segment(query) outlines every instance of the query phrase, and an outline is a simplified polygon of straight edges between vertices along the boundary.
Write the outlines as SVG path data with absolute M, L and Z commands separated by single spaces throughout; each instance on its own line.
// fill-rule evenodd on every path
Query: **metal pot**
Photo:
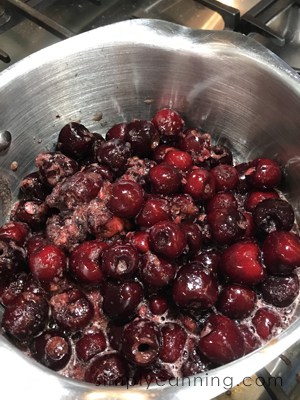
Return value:
M 221 136 L 229 140 L 236 151 L 236 157 L 243 159 L 265 156 L 274 157 L 284 163 L 287 173 L 288 200 L 294 205 L 299 223 L 300 173 L 300 79 L 288 66 L 270 52 L 249 38 L 231 32 L 195 31 L 165 22 L 145 20 L 134 20 L 104 27 L 70 39 L 45 49 L 14 65 L 0 75 L 0 132 L 9 131 L 12 137 L 11 147 L 0 156 L 2 223 L 7 215 L 9 201 L 17 197 L 19 179 L 34 169 L 34 157 L 40 151 L 52 148 L 61 127 L 67 122 L 79 120 L 93 131 L 104 133 L 111 124 L 134 118 L 150 118 L 159 107 L 170 106 L 180 111 L 189 124 L 207 129 L 217 142 Z M 264 347 L 241 359 L 198 376 L 198 383 L 159 386 L 124 388 L 100 388 L 63 378 L 28 358 L 7 341 L 6 337 L 0 336 L 1 398 L 58 399 L 156 399 L 211 398 L 226 390 L 224 378 L 231 377 L 234 385 L 264 366 L 299 339 L 300 333 L 299 307 L 292 325 Z M 11 171 L 10 166 L 13 161 L 18 161 L 18 171 Z M 213 376 L 219 378 L 219 385 L 210 383 Z M 99 123 L 100 111 L 104 117 Z

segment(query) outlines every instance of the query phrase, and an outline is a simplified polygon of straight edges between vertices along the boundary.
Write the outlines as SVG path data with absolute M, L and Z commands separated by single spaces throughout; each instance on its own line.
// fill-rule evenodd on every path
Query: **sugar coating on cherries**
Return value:
M 225 142 L 198 127 L 189 127 L 176 109 L 164 108 L 157 111 L 151 120 L 135 119 L 113 125 L 103 137 L 75 121 L 66 125 L 59 131 L 56 149 L 39 153 L 35 160 L 36 169 L 25 176 L 20 183 L 20 199 L 13 207 L 9 221 L 0 228 L 0 304 L 5 308 L 0 328 L 8 338 L 42 364 L 66 376 L 98 385 L 118 385 L 142 383 L 151 378 L 158 381 L 194 375 L 233 361 L 253 351 L 286 328 L 292 319 L 299 296 L 300 240 L 293 207 L 278 189 L 282 176 L 282 168 L 276 160 L 262 157 L 235 164 L 234 151 Z

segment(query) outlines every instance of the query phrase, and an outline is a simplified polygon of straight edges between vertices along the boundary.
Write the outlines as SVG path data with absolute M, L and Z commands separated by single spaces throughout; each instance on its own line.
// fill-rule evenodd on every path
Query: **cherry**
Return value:
M 215 193 L 215 189 L 216 185 L 214 176 L 208 171 L 204 169 L 198 168 L 188 173 L 183 189 L 184 193 L 188 194 L 195 200 L 201 200 L 205 201 L 209 200 L 213 197 Z
M 168 151 L 173 150 L 177 150 L 175 149 L 177 148 L 166 145 L 163 144 L 158 146 L 153 150 L 152 157 L 152 158 L 156 163 L 160 163 L 163 162 L 166 155 Z
M 57 148 L 63 153 L 69 156 L 78 160 L 83 158 L 87 156 L 92 147 L 93 143 L 95 139 L 94 135 L 84 126 L 80 124 L 75 122 L 71 122 L 63 127 L 60 132 L 58 138 Z
M 204 251 L 194 257 L 193 260 L 197 262 L 197 264 L 201 264 L 204 268 L 206 268 L 210 271 L 216 276 L 217 276 L 219 269 L 220 259 L 220 255 L 217 251 L 213 250 L 207 250 L 209 251 Z
M 266 192 L 266 191 L 261 192 L 259 191 L 253 191 L 248 194 L 248 195 L 245 201 L 245 209 L 248 211 L 253 212 L 257 205 L 261 202 L 267 199 L 275 199 L 279 198 L 279 196 L 277 192 L 273 191 Z
M 176 193 L 180 189 L 181 183 L 181 175 L 177 169 L 173 166 L 163 162 L 163 163 L 157 165 L 151 168 L 149 172 L 148 178 L 155 192 L 161 194 L 167 195 Z
M 238 242 L 228 247 L 223 253 L 221 257 L 220 268 L 224 274 L 231 282 L 240 284 L 253 285 L 260 283 L 264 278 L 264 269 L 260 260 L 261 253 L 258 245 L 253 242 L 249 241 L 247 242 Z
M 63 251 L 58 247 L 52 244 L 46 244 L 36 249 L 29 257 L 28 264 L 31 271 L 34 277 L 41 281 L 46 282 L 51 282 L 55 278 L 61 278 L 66 270 L 67 262 L 66 257 Z
M 199 212 L 198 208 L 190 195 L 186 194 L 179 194 L 171 197 L 169 203 L 170 209 L 170 213 L 173 221 L 177 223 L 184 221 L 193 221 L 196 217 Z
M 145 157 L 150 155 L 152 149 L 158 146 L 159 140 L 159 136 L 153 123 L 149 121 L 141 120 L 135 120 L 129 123 L 128 123 L 124 139 L 131 144 L 132 153 L 140 157 Z
M 236 324 L 232 320 L 227 317 L 219 315 L 211 315 L 206 321 L 200 336 L 199 345 L 199 351 L 211 361 L 219 365 L 225 364 L 243 356 L 244 350 L 243 338 Z
M 44 201 L 47 196 L 50 192 L 50 189 L 43 181 L 39 172 L 34 172 L 30 174 L 29 174 L 25 177 L 22 180 L 20 184 L 20 189 L 25 198 L 31 200 L 40 200 Z
M 291 230 L 294 224 L 294 212 L 292 207 L 287 201 L 279 199 L 271 199 L 262 200 L 255 208 L 253 212 L 253 217 L 256 228 L 258 233 L 265 234 L 278 230 L 288 231 Z
M 216 279 L 212 273 L 207 269 L 203 268 L 201 264 L 194 262 L 181 267 L 174 281 L 172 288 L 173 299 L 178 307 L 185 309 L 205 310 L 210 308 L 216 303 L 218 296 L 218 284 Z
M 164 287 L 170 283 L 173 279 L 175 275 L 175 266 L 171 263 L 161 258 L 159 258 L 150 251 L 143 256 L 140 269 L 141 279 L 143 283 L 147 286 L 151 288 L 160 288 Z
M 135 182 L 131 181 L 119 180 L 113 184 L 110 197 L 108 202 L 108 206 L 111 211 L 117 216 L 124 218 L 128 218 L 135 217 L 138 213 L 143 205 L 144 199 L 144 194 L 142 189 L 140 185 Z
M 166 154 L 163 161 L 175 167 L 180 171 L 183 172 L 188 171 L 192 166 L 193 161 L 192 158 L 189 153 L 176 149 L 170 149 Z
M 231 208 L 220 209 L 216 209 L 210 212 L 207 216 L 207 220 L 210 230 L 212 238 L 215 242 L 222 245 L 229 244 L 237 240 L 242 238 L 246 230 L 247 226 L 247 221 L 244 215 L 239 211 L 235 208 L 231 207 Z
M 10 221 L 1 227 L 0 228 L 0 240 L 3 241 L 12 241 L 16 243 L 16 244 L 20 246 L 24 245 L 24 244 L 28 237 L 29 233 L 29 229 L 27 225 L 27 224 L 15 221 Z
M 236 319 L 242 319 L 246 317 L 251 314 L 254 309 L 256 302 L 256 294 L 252 289 L 238 285 L 228 285 L 224 286 L 219 296 L 217 307 L 219 311 L 223 314 L 231 318 Z
M 190 223 L 186 222 L 182 222 L 180 226 L 183 231 L 184 232 L 186 237 L 188 250 L 188 254 L 192 255 L 193 254 L 197 254 L 200 250 L 202 246 L 202 234 L 200 226 L 197 224 Z
M 239 324 L 238 327 L 242 335 L 244 344 L 245 351 L 245 355 L 250 353 L 255 350 L 261 345 L 260 341 L 257 336 L 255 336 L 251 329 L 250 329 L 248 325 L 244 324 Z
M 137 231 L 135 232 L 128 232 L 126 238 L 127 236 L 127 240 L 141 253 L 145 253 L 149 251 L 149 235 L 147 232 Z
M 130 323 L 124 328 L 122 340 L 122 352 L 129 361 L 140 366 L 148 366 L 156 362 L 159 356 L 160 344 L 160 333 L 158 328 L 154 322 L 144 319 L 136 319 Z
M 266 340 L 270 338 L 271 334 L 273 334 L 276 327 L 280 327 L 281 323 L 281 319 L 279 315 L 274 311 L 269 308 L 265 307 L 263 308 L 259 308 L 252 319 L 252 322 L 255 328 L 258 335 L 264 340 Z
M 147 228 L 152 226 L 156 223 L 165 220 L 169 219 L 169 208 L 168 201 L 165 199 L 157 197 L 153 197 L 146 201 L 136 219 L 137 224 L 143 227 Z
M 71 345 L 69 340 L 66 335 L 60 332 L 50 331 L 46 331 L 41 335 L 34 339 L 30 346 L 31 354 L 36 360 L 52 370 L 58 371 L 64 368 L 68 363 L 71 357 L 72 351 Z
M 80 204 L 87 203 L 96 197 L 100 190 L 102 186 L 102 177 L 100 174 L 93 172 L 88 172 L 80 171 L 67 178 L 56 186 L 46 200 L 48 205 L 51 207 L 57 208 L 60 210 L 73 209 Z
M 83 336 L 76 342 L 76 352 L 77 356 L 81 361 L 86 362 L 88 361 L 98 354 L 104 351 L 107 347 L 106 343 L 106 339 L 104 333 L 100 330 L 95 333 L 90 333 Z
M 275 188 L 280 183 L 281 179 L 281 171 L 279 166 L 277 162 L 273 160 L 265 158 L 258 158 L 251 162 L 250 166 L 253 168 L 253 172 L 246 176 L 250 184 L 254 187 L 261 190 L 269 190 Z
M 150 228 L 149 238 L 150 246 L 153 252 L 169 258 L 175 258 L 180 256 L 183 252 L 186 246 L 186 237 L 182 229 L 176 224 L 170 221 L 162 221 L 157 223 Z
M 187 338 L 187 334 L 185 330 L 179 325 L 175 323 L 167 323 L 162 325 L 161 330 L 161 344 L 160 348 L 159 357 L 163 362 L 170 363 L 175 363 L 182 355 L 185 345 Z
M 72 275 L 76 280 L 82 283 L 87 284 L 97 284 L 103 280 L 103 271 L 101 267 L 100 256 L 103 251 L 107 246 L 107 244 L 99 240 L 93 240 L 91 241 L 86 241 L 80 244 L 71 252 L 69 262 L 69 268 Z
M 92 318 L 94 313 L 93 306 L 83 292 L 78 289 L 72 288 L 63 292 L 53 295 L 50 300 L 50 304 L 53 318 L 61 328 L 68 332 L 75 332 L 80 330 L 89 324 Z
M 63 154 L 59 152 L 49 152 L 47 153 L 41 153 L 37 156 L 36 161 L 36 165 L 42 178 L 47 182 L 47 184 L 53 187 L 60 182 L 65 178 L 72 175 L 78 171 L 78 166 L 77 162 Z
M 143 298 L 143 290 L 142 286 L 139 282 L 129 281 L 130 282 L 116 283 L 108 283 L 104 290 L 103 297 L 103 303 L 102 307 L 104 312 L 113 320 L 120 323 L 125 323 L 129 321 L 134 318 L 137 314 L 137 308 L 142 300 Z
M 297 297 L 299 293 L 299 280 L 297 275 L 294 274 L 289 276 L 276 276 L 268 275 L 260 286 L 260 291 L 264 300 L 268 303 L 273 305 L 277 307 L 286 307 L 292 304 Z
M 18 205 L 15 211 L 14 216 L 18 221 L 28 224 L 31 229 L 35 231 L 40 230 L 44 225 L 46 221 L 48 216 L 48 212 L 49 208 L 48 208 L 47 204 L 39 200 L 31 200 L 29 201 L 25 200 L 21 200 Z
M 211 174 L 214 176 L 216 185 L 216 191 L 229 191 L 235 189 L 238 183 L 239 178 L 238 177 L 238 173 L 234 167 L 230 165 L 226 164 L 220 164 L 215 167 L 211 170 Z
M 109 167 L 103 164 L 100 164 L 92 163 L 82 169 L 82 172 L 98 174 L 99 175 L 104 179 L 102 180 L 106 180 L 110 182 L 113 182 L 114 178 L 114 174 L 109 168 Z
M 131 148 L 130 144 L 119 139 L 113 139 L 106 141 L 101 141 L 95 148 L 95 153 L 97 162 L 106 165 L 114 172 L 119 172 L 124 171 L 127 160 L 131 155 Z
M 266 266 L 268 271 L 272 274 L 279 275 L 287 275 L 291 274 L 294 270 L 300 266 L 300 240 L 299 236 L 293 233 L 289 232 L 280 231 L 276 231 L 269 234 L 265 240 L 262 247 L 263 255 L 264 262 Z
M 211 146 L 210 135 L 206 133 L 204 135 L 195 129 L 186 129 L 180 139 L 179 144 L 179 148 L 183 151 L 187 152 L 192 155 L 193 160 L 196 164 L 201 163 L 210 157 L 211 153 Z
M 11 241 L 4 241 L 0 240 L 0 280 L 7 278 L 11 276 L 15 273 L 19 272 L 25 269 L 26 264 L 25 259 L 25 253 L 24 249 L 18 246 L 15 242 Z
M 161 315 L 167 312 L 169 305 L 167 300 L 164 296 L 159 294 L 154 294 L 156 295 L 151 296 L 148 301 L 149 303 L 149 308 L 152 313 L 156 315 Z
M 19 341 L 24 341 L 28 340 L 42 332 L 45 326 L 48 316 L 48 306 L 47 302 L 43 296 L 38 294 L 34 294 L 29 292 L 23 292 L 12 301 L 4 311 L 2 322 L 2 326 L 6 333 L 7 333 Z
M 230 193 L 218 193 L 214 195 L 214 197 L 207 203 L 206 208 L 207 213 L 208 213 L 212 212 L 218 209 L 237 208 L 238 204 L 236 199 L 234 195 Z
M 165 108 L 158 111 L 154 116 L 152 121 L 157 130 L 163 135 L 168 136 L 176 136 L 183 130 L 184 122 L 179 113 L 172 109 Z
M 218 165 L 223 164 L 232 165 L 233 161 L 233 156 L 231 151 L 227 146 L 215 145 L 217 146 L 212 146 L 211 151 L 211 155 L 209 159 L 207 160 L 209 163 L 210 168 L 213 168 Z
M 28 277 L 27 273 L 23 272 L 16 274 L 12 276 L 10 276 L 10 279 L 6 280 L 2 280 L 0 287 L 0 303 L 5 307 L 12 303 L 15 298 L 21 293 L 23 292 L 27 281 Z
M 102 263 L 102 270 L 105 275 L 113 279 L 121 279 L 129 276 L 133 274 L 137 269 L 139 265 L 139 256 L 138 252 L 132 245 L 128 244 L 120 244 L 116 243 L 109 247 L 104 250 L 101 257 Z
M 109 353 L 97 357 L 90 363 L 85 372 L 85 381 L 98 385 L 118 385 L 126 383 L 127 375 L 127 366 L 125 361 L 119 354 L 115 353 Z
M 126 123 L 120 123 L 112 126 L 107 132 L 105 137 L 107 141 L 113 139 L 117 139 L 125 141 L 125 136 L 128 130 L 127 125 Z

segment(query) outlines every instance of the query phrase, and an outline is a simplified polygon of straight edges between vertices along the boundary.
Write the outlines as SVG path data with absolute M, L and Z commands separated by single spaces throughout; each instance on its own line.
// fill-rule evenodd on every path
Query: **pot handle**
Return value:
M 228 6 L 224 4 L 219 1 L 213 0 L 195 0 L 198 2 L 221 15 L 224 21 L 225 26 L 225 30 L 226 29 L 236 30 L 238 27 L 240 23 L 240 11 L 234 7 Z

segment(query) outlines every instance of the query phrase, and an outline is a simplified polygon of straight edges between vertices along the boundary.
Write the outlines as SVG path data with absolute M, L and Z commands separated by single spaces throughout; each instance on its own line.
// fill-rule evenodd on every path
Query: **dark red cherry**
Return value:
M 22 271 L 26 268 L 26 254 L 24 248 L 20 247 L 13 241 L 6 241 L 0 240 L 0 281 L 11 277 L 15 273 Z
M 235 208 L 231 207 L 231 208 L 220 209 L 216 209 L 210 212 L 207 216 L 207 220 L 210 230 L 212 239 L 217 243 L 222 245 L 229 244 L 243 237 L 247 227 L 247 221 L 244 215 L 239 211 Z
M 152 226 L 156 223 L 165 220 L 169 219 L 169 205 L 167 200 L 159 197 L 155 197 L 147 200 L 143 206 L 141 210 L 136 219 L 137 224 L 143 227 L 147 228 Z
M 28 224 L 31 229 L 35 231 L 41 229 L 44 225 L 46 221 L 48 216 L 48 212 L 49 208 L 48 208 L 47 204 L 39 200 L 31 200 L 29 201 L 25 200 L 21 200 L 18 205 L 15 211 L 14 216 L 18 221 Z
M 183 151 L 187 152 L 191 155 L 193 160 L 196 164 L 201 163 L 210 158 L 211 154 L 211 136 L 207 133 L 201 133 L 195 129 L 186 129 L 183 133 L 182 137 L 180 139 L 179 144 L 179 148 Z
M 250 165 L 253 169 L 253 172 L 247 175 L 247 179 L 252 186 L 260 190 L 269 190 L 275 188 L 280 183 L 281 179 L 281 171 L 279 166 L 277 162 L 273 160 L 265 158 L 258 158 L 251 162 Z
M 267 199 L 275 199 L 280 197 L 276 191 L 262 191 L 264 192 L 258 191 L 253 191 L 248 194 L 248 195 L 245 201 L 245 205 L 244 206 L 247 211 L 253 212 L 257 205 L 261 202 Z
M 126 237 L 129 242 L 130 243 L 141 253 L 145 253 L 149 251 L 149 234 L 146 232 L 140 231 L 136 231 L 134 232 L 128 232 Z
M 219 365 L 225 364 L 243 356 L 244 352 L 244 347 L 242 335 L 237 326 L 232 320 L 227 317 L 220 315 L 211 315 L 207 320 L 200 335 L 199 348 L 200 352 L 213 362 Z
M 17 245 L 21 246 L 24 244 L 28 237 L 29 233 L 29 228 L 27 224 L 15 221 L 9 221 L 1 227 L 0 228 L 0 240 L 3 241 L 14 241 Z
M 216 187 L 215 180 L 214 176 L 208 171 L 204 169 L 198 168 L 188 173 L 183 189 L 184 193 L 188 194 L 195 200 L 201 200 L 205 201 L 209 200 L 214 196 Z
M 245 354 L 248 354 L 253 351 L 257 349 L 261 344 L 260 340 L 253 332 L 249 327 L 248 325 L 244 324 L 239 324 L 238 327 L 242 335 L 244 344 L 245 352 Z
M 110 385 L 108 386 L 117 385 L 124 385 L 128 381 L 127 372 L 127 366 L 125 361 L 119 354 L 115 353 L 108 353 L 97 357 L 89 364 L 85 372 L 85 381 L 92 383 L 96 385 Z
M 173 299 L 178 307 L 185 309 L 205 310 L 210 308 L 216 303 L 218 296 L 218 284 L 214 275 L 207 269 L 203 268 L 201 264 L 194 262 L 182 267 L 175 278 L 172 288 Z
M 229 191 L 235 189 L 238 183 L 239 177 L 238 178 L 238 173 L 234 167 L 230 165 L 226 164 L 221 164 L 211 169 L 211 174 L 214 176 L 216 185 L 216 191 Z
M 53 370 L 58 371 L 64 368 L 68 363 L 70 359 L 72 353 L 72 349 L 71 344 L 67 336 L 60 332 L 50 331 L 46 331 L 41 335 L 34 339 L 30 346 L 31 353 L 33 357 L 39 362 L 49 368 Z
M 197 216 L 199 212 L 199 208 L 198 208 L 190 195 L 186 194 L 179 194 L 171 197 L 169 203 L 170 207 L 170 211 L 171 217 L 174 222 L 179 223 L 183 221 L 193 221 Z
M 49 187 L 43 181 L 39 172 L 34 172 L 30 174 L 29 174 L 23 178 L 20 184 L 20 189 L 25 198 L 31 200 L 40 200 L 44 201 L 46 197 L 50 192 L 51 191 Z
M 135 120 L 127 124 L 127 127 L 124 140 L 130 143 L 133 154 L 139 157 L 146 157 L 150 155 L 151 151 L 158 145 L 159 141 L 159 135 L 153 123 L 149 121 L 143 120 Z
M 102 141 L 96 146 L 95 151 L 96 159 L 98 163 L 102 163 L 110 168 L 114 172 L 119 172 L 125 169 L 126 162 L 131 155 L 131 147 L 129 143 L 119 139 L 113 139 L 106 141 Z
M 116 283 L 108 283 L 104 289 L 103 298 L 103 303 L 102 307 L 107 316 L 113 320 L 119 323 L 125 323 L 129 321 L 134 318 L 137 314 L 137 309 L 139 305 L 143 298 L 143 290 L 142 286 L 139 282 L 129 281 L 130 282 Z
M 148 366 L 155 363 L 159 356 L 160 344 L 160 333 L 158 328 L 154 322 L 143 319 L 136 319 L 130 323 L 124 328 L 122 342 L 122 352 L 129 361 L 140 366 Z
M 179 225 L 185 234 L 187 242 L 188 252 L 189 255 L 197 254 L 201 250 L 202 244 L 202 234 L 200 226 L 198 224 L 194 223 L 193 223 L 184 222 Z
M 221 257 L 220 268 L 223 273 L 231 282 L 243 284 L 251 286 L 260 283 L 264 278 L 264 269 L 260 259 L 261 257 L 261 253 L 258 245 L 253 242 L 249 241 L 247 242 L 238 242 L 225 249 Z
M 50 282 L 57 278 L 61 278 L 66 270 L 67 264 L 67 260 L 65 255 L 63 251 L 58 247 L 52 244 L 45 244 L 36 250 L 34 253 L 30 254 L 28 262 L 30 270 L 35 278 L 36 278 L 40 281 L 46 282 Z
M 271 309 L 266 307 L 262 308 L 259 308 L 252 319 L 252 322 L 255 328 L 257 333 L 263 340 L 267 340 L 268 339 L 273 335 L 276 328 L 276 327 L 280 327 L 281 323 L 281 320 L 280 315 Z
M 160 257 L 159 259 L 154 253 L 148 252 L 143 256 L 141 263 L 140 269 L 141 279 L 143 283 L 147 286 L 151 288 L 161 288 L 169 284 L 173 279 L 175 275 L 175 266 L 170 262 Z
M 103 272 L 101 266 L 101 262 L 100 258 L 103 251 L 107 246 L 107 244 L 99 240 L 95 240 L 91 241 L 86 241 L 80 244 L 71 252 L 69 262 L 69 269 L 73 277 L 78 281 L 84 284 L 96 284 L 102 281 L 103 277 Z
M 219 311 L 223 314 L 233 319 L 242 319 L 250 315 L 254 308 L 256 303 L 256 293 L 252 289 L 238 285 L 228 285 L 223 287 L 222 291 L 219 295 L 217 307 Z
M 269 234 L 265 240 L 262 247 L 264 264 L 266 265 L 267 269 L 271 274 L 280 275 L 288 275 L 292 273 L 296 268 L 300 267 L 300 240 L 299 236 L 295 234 L 290 232 L 280 231 L 276 231 Z
M 208 203 L 206 206 L 207 213 L 209 213 L 218 209 L 231 208 L 237 208 L 238 204 L 236 199 L 234 195 L 230 193 L 218 193 L 214 195 L 214 196 Z
M 157 165 L 151 168 L 149 172 L 148 178 L 153 188 L 154 192 L 161 194 L 167 195 L 176 193 L 180 189 L 181 183 L 181 175 L 177 169 L 173 166 L 163 162 L 163 163 Z
M 175 363 L 182 355 L 186 342 L 187 338 L 187 334 L 185 330 L 179 325 L 175 323 L 167 323 L 162 325 L 161 330 L 161 344 L 160 348 L 159 357 L 163 362 L 170 363 Z
M 124 218 L 128 218 L 135 217 L 138 213 L 143 205 L 144 199 L 144 193 L 142 188 L 138 183 L 131 181 L 121 180 L 114 183 L 112 187 L 111 194 L 108 202 L 108 206 L 111 211 L 117 216 Z
M 28 340 L 42 332 L 45 327 L 47 321 L 49 308 L 47 302 L 43 296 L 38 294 L 34 294 L 29 292 L 23 292 L 12 301 L 4 311 L 2 322 L 2 326 L 5 332 L 16 339 L 20 341 Z
M 170 258 L 175 258 L 180 256 L 183 252 L 186 246 L 187 242 L 186 237 L 182 229 L 176 224 L 170 221 L 161 221 L 152 226 L 150 230 L 149 238 L 150 246 L 154 252 L 160 255 Z
M 96 355 L 104 351 L 107 347 L 106 343 L 106 339 L 104 333 L 100 330 L 95 333 L 90 333 L 86 334 L 79 339 L 76 343 L 76 352 L 77 356 L 81 361 L 86 362 L 93 358 Z
M 125 141 L 125 136 L 127 132 L 127 124 L 125 123 L 120 123 L 112 126 L 107 132 L 105 137 L 107 141 L 113 139 L 117 139 Z
M 120 244 L 116 243 L 109 247 L 104 250 L 101 257 L 102 264 L 102 270 L 105 275 L 113 279 L 122 279 L 131 275 L 136 271 L 139 265 L 139 255 L 137 250 L 130 244 Z
M 165 108 L 158 111 L 154 116 L 152 120 L 153 124 L 160 133 L 165 136 L 176 136 L 183 130 L 184 122 L 179 113 L 172 109 L 168 108 Z
M 59 152 L 47 152 L 41 153 L 36 157 L 36 165 L 38 169 L 40 174 L 47 184 L 52 187 L 56 186 L 56 184 L 60 182 L 65 178 L 72 175 L 78 171 L 78 166 L 77 162 L 63 154 Z
M 155 148 L 152 154 L 152 158 L 156 163 L 160 163 L 163 162 L 164 158 L 169 150 L 176 150 L 176 148 L 174 147 L 168 146 L 170 145 L 161 144 Z
M 151 296 L 148 301 L 149 303 L 149 308 L 152 313 L 156 315 L 161 315 L 168 311 L 169 305 L 167 299 L 162 295 L 158 294 L 154 294 L 156 295 Z
M 78 289 L 69 289 L 63 292 L 53 295 L 50 300 L 50 304 L 53 318 L 61 328 L 68 332 L 74 332 L 78 331 L 87 326 L 92 318 L 94 313 L 93 306 L 83 292 Z
M 299 293 L 299 280 L 297 275 L 295 274 L 288 276 L 276 276 L 268 275 L 260 286 L 259 289 L 261 293 L 264 300 L 268 303 L 273 305 L 277 307 L 286 307 L 292 304 L 297 297 Z
M 59 134 L 57 146 L 58 150 L 67 155 L 78 160 L 83 158 L 87 156 L 92 147 L 93 143 L 95 139 L 94 135 L 83 125 L 75 122 L 71 122 L 62 128 Z
M 199 254 L 194 257 L 193 256 L 193 261 L 197 261 L 196 262 L 201 264 L 204 268 L 206 268 L 210 271 L 215 275 L 217 275 L 219 270 L 220 258 L 220 253 L 214 250 L 210 250 L 206 251 L 203 251 Z
M 166 154 L 163 161 L 175 167 L 180 171 L 184 172 L 189 170 L 192 166 L 193 161 L 192 158 L 189 153 L 176 149 L 170 149 Z

